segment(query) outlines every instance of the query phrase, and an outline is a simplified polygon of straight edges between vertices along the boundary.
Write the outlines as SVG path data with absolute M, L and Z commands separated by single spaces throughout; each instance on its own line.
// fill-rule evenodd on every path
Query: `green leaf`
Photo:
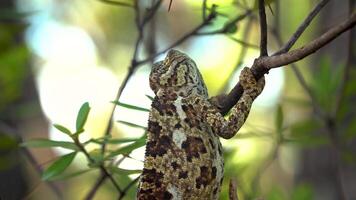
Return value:
M 130 126 L 136 128 L 140 128 L 145 130 L 148 128 L 140 125 L 125 121 L 119 120 L 117 121 L 128 126 Z
M 104 144 L 102 143 L 113 144 L 121 144 L 125 143 L 134 142 L 140 139 L 141 138 L 127 138 L 111 139 L 105 139 L 107 140 L 100 138 L 98 139 L 92 139 L 90 142 L 98 144 Z
M 72 152 L 72 153 L 62 156 L 53 163 L 43 172 L 42 177 L 43 180 L 49 180 L 49 179 L 62 173 L 71 163 L 75 157 L 76 156 L 76 152 Z
M 26 141 L 22 143 L 21 142 L 21 146 L 23 146 L 35 148 L 43 148 L 56 147 L 60 147 L 77 151 L 78 149 L 78 148 L 75 144 L 71 142 L 61 141 L 57 141 L 46 139 L 34 139 L 32 140 Z
M 72 134 L 70 130 L 63 126 L 58 124 L 53 124 L 54 127 L 63 133 L 68 134 L 66 135 L 71 135 Z
M 134 150 L 139 148 L 145 145 L 146 143 L 146 137 L 144 137 L 146 136 L 142 137 L 138 140 L 131 144 L 120 148 L 119 149 L 114 151 L 110 153 L 108 157 L 110 158 L 121 154 L 125 154 L 126 155 L 130 153 Z
M 76 131 L 78 132 L 82 132 L 84 126 L 86 122 L 90 109 L 89 103 L 87 102 L 83 104 L 80 109 L 77 116 L 76 125 Z
M 278 105 L 277 111 L 275 117 L 275 127 L 276 131 L 280 133 L 282 130 L 283 123 L 284 119 L 283 110 L 281 105 Z
M 56 176 L 54 176 L 46 180 L 52 181 L 55 181 L 68 179 L 73 178 L 77 176 L 81 175 L 85 173 L 94 170 L 92 169 L 83 169 L 85 170 L 81 170 L 74 172 L 66 174 L 60 174 Z
M 124 169 L 112 166 L 112 167 L 109 168 L 111 172 L 115 173 L 119 175 L 126 175 L 137 174 L 142 173 L 142 170 L 134 170 Z
M 114 101 L 111 103 L 113 103 L 120 106 L 130 109 L 141 111 L 145 112 L 149 112 L 150 111 L 149 109 L 136 106 L 129 104 L 123 103 L 118 101 Z
M 154 100 L 154 97 L 151 96 L 146 94 L 145 96 L 152 101 Z

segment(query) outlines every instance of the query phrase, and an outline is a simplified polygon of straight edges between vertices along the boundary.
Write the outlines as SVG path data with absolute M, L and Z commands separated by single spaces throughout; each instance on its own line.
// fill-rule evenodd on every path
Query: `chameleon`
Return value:
M 207 89 L 201 74 L 193 60 L 185 54 L 177 50 L 170 50 L 164 60 L 154 64 L 149 77 L 149 84 L 155 94 L 149 115 L 146 146 L 143 171 L 140 177 L 137 195 L 137 200 L 201 200 L 215 200 L 219 198 L 224 172 L 223 150 L 219 138 L 221 137 L 227 139 L 232 138 L 244 123 L 248 115 L 254 99 L 262 92 L 265 82 L 264 77 L 256 81 L 250 69 L 245 66 L 240 75 L 240 83 L 243 88 L 243 94 L 232 110 L 227 120 L 223 116 L 209 98 Z

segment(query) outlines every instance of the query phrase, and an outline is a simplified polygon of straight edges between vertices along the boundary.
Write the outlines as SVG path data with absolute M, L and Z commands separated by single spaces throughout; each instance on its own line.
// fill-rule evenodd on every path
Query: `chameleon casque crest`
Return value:
M 224 118 L 210 101 L 204 81 L 194 61 L 186 55 L 176 50 L 170 50 L 164 60 L 153 65 L 150 77 L 150 86 L 156 95 L 152 103 L 148 124 L 148 135 L 144 163 L 144 168 L 140 180 L 137 196 L 138 200 L 174 200 L 187 199 L 192 200 L 199 199 L 214 200 L 218 199 L 223 179 L 224 165 L 222 148 L 219 137 L 227 139 L 233 137 L 246 120 L 253 101 L 262 91 L 264 86 L 264 77 L 257 82 L 248 67 L 243 69 L 240 76 L 240 82 L 244 90 L 242 97 L 232 109 L 228 119 Z

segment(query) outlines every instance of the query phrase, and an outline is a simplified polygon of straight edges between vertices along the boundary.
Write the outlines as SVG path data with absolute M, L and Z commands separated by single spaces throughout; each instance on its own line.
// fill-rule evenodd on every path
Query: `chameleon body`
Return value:
M 229 138 L 233 137 L 246 120 L 253 101 L 261 92 L 264 86 L 264 77 L 257 82 L 248 68 L 244 68 L 240 76 L 240 83 L 244 89 L 244 93 L 238 102 L 232 109 L 228 121 L 223 117 L 208 99 L 208 93 L 202 77 L 194 61 L 186 55 L 176 50 L 170 50 L 163 61 L 154 64 L 150 76 L 150 86 L 156 95 L 152 103 L 148 125 L 148 133 L 143 172 L 141 176 L 137 196 L 138 200 L 176 200 L 187 199 L 191 200 L 200 199 L 214 200 L 218 199 L 223 179 L 223 169 L 224 165 L 222 147 L 218 137 Z

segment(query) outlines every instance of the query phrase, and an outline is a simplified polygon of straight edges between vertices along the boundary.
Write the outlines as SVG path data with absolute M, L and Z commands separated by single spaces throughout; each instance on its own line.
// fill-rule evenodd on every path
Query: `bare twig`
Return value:
M 207 0 L 203 0 L 202 3 L 202 16 L 203 22 L 205 20 L 207 15 L 206 16 L 207 4 Z
M 137 67 L 138 66 L 146 63 L 151 61 L 158 56 L 164 53 L 168 50 L 182 43 L 192 36 L 198 35 L 197 34 L 199 30 L 200 30 L 207 25 L 214 19 L 216 15 L 212 12 L 213 13 L 209 14 L 205 21 L 204 21 L 199 25 L 191 31 L 187 33 L 180 38 L 164 49 L 156 53 L 155 55 L 149 56 L 146 58 L 140 61 L 136 62 Z
M 247 17 L 250 16 L 254 12 L 251 10 L 245 10 L 247 11 L 243 14 L 239 15 L 235 17 L 224 25 L 222 28 L 216 30 L 204 32 L 199 32 L 195 33 L 196 36 L 205 35 L 223 34 L 226 34 L 228 31 L 230 27 L 235 25 Z
M 169 7 L 168 6 L 168 10 L 169 12 L 172 5 L 173 0 L 170 0 Z
M 310 99 L 314 109 L 317 115 L 322 119 L 326 116 L 326 115 L 320 107 L 317 102 L 317 100 L 314 94 L 306 82 L 303 76 L 297 67 L 295 63 L 290 63 L 291 67 L 297 79 L 301 86 L 305 91 L 308 95 Z M 276 9 L 275 24 L 272 33 L 277 41 L 278 45 L 282 46 L 283 44 L 280 32 L 280 25 L 279 21 L 280 17 L 279 1 L 275 1 Z M 282 51 L 287 51 L 291 48 L 286 48 L 285 44 L 281 49 L 286 49 Z M 299 32 L 301 34 L 302 30 L 299 27 L 296 32 Z M 294 36 L 290 38 L 299 38 L 299 36 L 294 37 Z M 308 22 L 303 22 L 308 24 L 310 23 L 309 19 Z M 291 39 L 286 43 L 291 43 Z M 312 13 L 316 13 L 313 9 Z M 313 18 L 307 17 L 311 20 Z M 293 35 L 297 35 L 295 32 Z
M 258 1 L 259 6 L 259 10 L 260 28 L 260 57 L 263 57 L 268 55 L 267 46 L 267 22 L 266 17 L 264 0 L 260 0 Z
M 290 49 L 295 43 L 299 38 L 301 35 L 309 25 L 314 18 L 319 12 L 330 0 L 323 0 L 318 3 L 306 18 L 300 25 L 298 28 L 290 38 L 288 42 L 278 51 L 275 53 L 273 54 L 275 55 L 279 55 L 288 52 Z

